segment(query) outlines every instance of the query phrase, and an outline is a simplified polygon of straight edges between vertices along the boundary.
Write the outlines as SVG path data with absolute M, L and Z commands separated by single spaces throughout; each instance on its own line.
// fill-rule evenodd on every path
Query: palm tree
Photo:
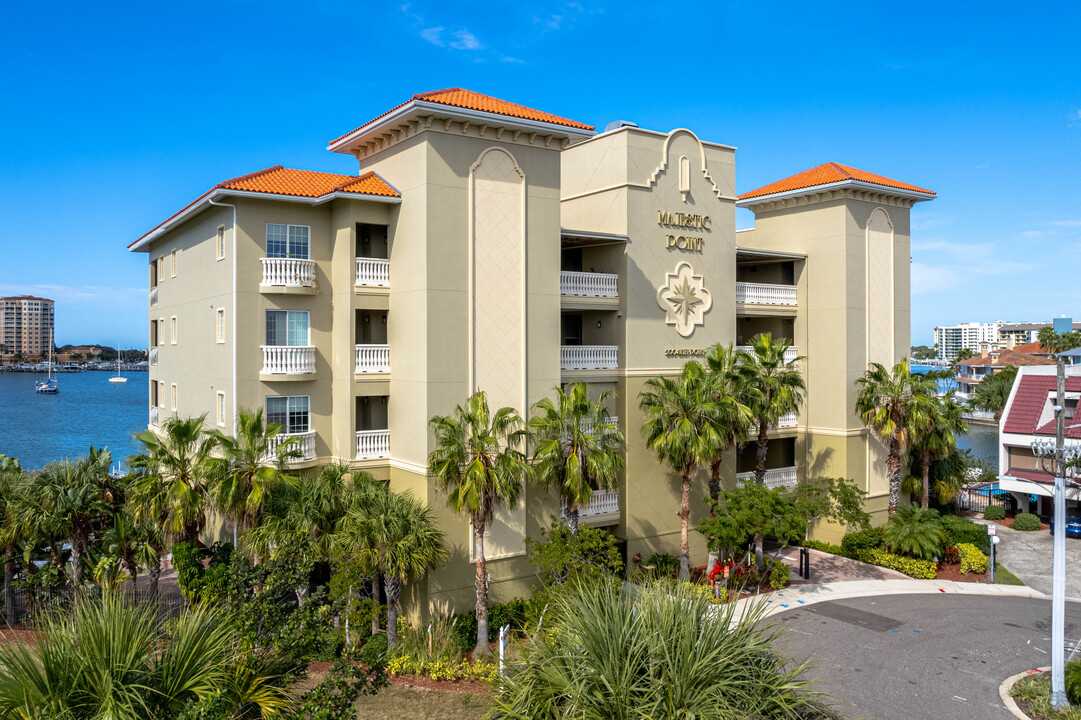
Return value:
M 148 474 L 145 468 L 135 469 L 128 479 L 129 487 L 126 497 L 126 511 L 144 539 L 139 549 L 138 561 L 146 568 L 151 590 L 151 597 L 156 599 L 158 595 L 158 582 L 162 571 L 161 558 L 165 556 L 166 546 L 165 535 L 169 522 L 168 500 L 164 482 L 160 476 Z M 129 458 L 129 465 L 135 462 L 134 458 Z
M 533 464 L 537 478 L 542 484 L 558 493 L 568 525 L 574 535 L 578 534 L 579 509 L 591 502 L 594 490 L 615 488 L 619 471 L 625 467 L 623 435 L 603 405 L 612 393 L 604 391 L 595 402 L 590 400 L 587 385 L 578 381 L 566 389 L 555 387 L 556 400 L 545 398 L 534 405 L 535 413 L 529 423 L 535 445 Z
M 16 565 L 16 550 L 21 539 L 21 530 L 16 513 L 15 495 L 25 484 L 26 473 L 22 469 L 17 459 L 0 455 L 0 544 L 4 551 L 4 605 L 6 622 L 10 625 L 16 624 L 15 605 L 14 580 Z
M 730 347 L 726 348 L 718 343 L 710 349 L 706 356 L 706 364 L 715 401 L 718 407 L 718 444 L 714 449 L 714 455 L 710 462 L 709 496 L 711 503 L 711 516 L 715 514 L 721 488 L 720 471 L 724 452 L 732 448 L 738 439 L 744 436 L 754 416 L 749 405 L 757 388 L 745 383 L 739 368 L 739 354 Z
M 750 352 L 741 352 L 737 361 L 738 369 L 746 385 L 754 390 L 748 394 L 749 403 L 757 425 L 757 438 L 755 480 L 764 484 L 765 478 L 769 428 L 777 423 L 786 414 L 798 412 L 806 386 L 797 366 L 802 357 L 785 360 L 785 354 L 791 345 L 787 340 L 774 341 L 770 333 L 759 333 L 752 338 Z
M 1008 401 L 1018 370 L 1016 366 L 1008 366 L 984 379 L 976 385 L 969 403 L 976 409 L 992 412 L 996 423 L 1000 420 Z
M 491 414 L 484 391 L 477 391 L 467 401 L 465 407 L 458 405 L 452 415 L 433 417 L 430 423 L 435 435 L 435 447 L 429 457 L 429 472 L 448 494 L 448 504 L 456 513 L 466 515 L 472 524 L 476 570 L 476 615 L 478 626 L 477 642 L 474 656 L 490 655 L 488 641 L 488 579 L 484 549 L 485 532 L 498 506 L 515 507 L 522 491 L 523 479 L 531 474 L 522 450 L 528 437 L 522 419 L 513 408 L 504 407 Z
M 942 556 L 946 537 L 946 531 L 936 510 L 924 508 L 911 504 L 901 509 L 883 528 L 882 532 L 886 547 L 891 552 L 927 560 Z
M 147 429 L 133 436 L 144 445 L 144 453 L 129 458 L 129 468 L 146 471 L 139 479 L 145 485 L 140 494 L 155 488 L 164 494 L 161 500 L 166 513 L 164 533 L 196 544 L 206 522 L 208 487 L 213 471 L 212 452 L 216 442 L 202 430 L 206 414 L 191 419 L 171 418 L 162 423 L 160 433 Z
M 1051 325 L 1040 329 L 1037 336 L 1038 341 L 1041 347 L 1045 352 L 1050 353 L 1056 351 L 1059 339 L 1058 334 Z
M 957 433 L 966 433 L 969 427 L 961 418 L 961 408 L 950 393 L 942 398 L 933 398 L 925 411 L 919 414 L 920 422 L 913 427 L 910 440 L 913 453 L 918 457 L 921 469 L 922 485 L 921 507 L 928 508 L 930 496 L 930 472 L 933 461 L 943 458 L 957 446 Z
M 269 495 L 282 489 L 283 485 L 294 479 L 284 473 L 285 462 L 300 455 L 296 446 L 300 438 L 290 437 L 280 441 L 276 440 L 283 428 L 278 424 L 265 422 L 262 408 L 252 412 L 242 408 L 237 413 L 236 437 L 229 436 L 214 428 L 210 433 L 218 448 L 222 457 L 211 459 L 215 469 L 211 493 L 214 503 L 233 523 L 233 543 L 237 545 L 239 529 L 256 524 Z
M 722 415 L 717 404 L 713 386 L 704 367 L 696 361 L 688 361 L 677 378 L 659 377 L 648 379 L 639 397 L 640 406 L 646 415 L 642 428 L 648 446 L 662 462 L 667 462 L 681 478 L 681 501 L 679 514 L 681 519 L 680 579 L 686 581 L 689 577 L 689 547 L 688 530 L 690 507 L 691 479 L 699 467 L 712 461 L 718 448 L 724 444 L 718 421 Z
M 861 378 L 857 380 L 859 391 L 855 405 L 855 410 L 864 422 L 888 447 L 887 472 L 889 483 L 888 513 L 893 514 L 897 509 L 900 490 L 901 456 L 907 447 L 911 428 L 919 424 L 932 402 L 935 389 L 933 383 L 911 373 L 907 360 L 903 360 L 889 371 L 881 363 L 873 363 Z
M 443 533 L 439 530 L 430 508 L 416 499 L 411 493 L 397 493 L 386 491 L 374 495 L 369 502 L 355 505 L 343 522 L 344 540 L 354 547 L 367 548 L 371 553 L 378 571 L 383 576 L 387 602 L 387 632 L 388 648 L 394 648 L 397 642 L 397 622 L 401 584 L 416 578 L 445 561 L 448 556 Z

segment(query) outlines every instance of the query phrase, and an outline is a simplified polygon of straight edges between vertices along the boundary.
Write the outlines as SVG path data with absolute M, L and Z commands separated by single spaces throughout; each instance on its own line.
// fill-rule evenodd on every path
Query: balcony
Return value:
M 793 363 L 799 355 L 798 348 L 794 346 L 791 346 L 785 351 L 783 360 L 787 363 Z M 753 354 L 753 347 L 748 345 L 739 345 L 734 347 L 736 351 L 744 351 Z
M 158 347 L 150 347 L 149 354 L 149 361 L 151 366 L 158 366 Z
M 593 434 L 594 425 L 592 419 L 588 418 L 582 418 L 579 424 L 580 430 L 584 433 L 589 434 Z M 618 425 L 619 421 L 619 416 L 609 416 L 607 419 L 609 424 Z
M 784 310 L 779 314 L 795 314 L 797 303 L 796 285 L 788 285 L 740 282 L 736 282 L 736 305 L 753 306 L 769 306 L 775 312 L 779 308 Z M 748 314 L 771 314 L 749 312 Z
M 372 287 L 389 288 L 389 259 L 356 257 L 355 285 L 359 287 Z
M 315 284 L 315 262 L 310 260 L 291 258 L 262 258 L 262 277 L 260 285 L 260 291 L 281 293 L 296 292 L 312 294 L 316 291 Z
M 149 304 L 152 306 L 156 306 L 158 303 L 158 286 L 155 286 L 149 289 Z
M 383 344 L 357 344 L 355 348 L 355 374 L 384 374 L 390 372 L 389 355 L 389 345 Z
M 289 438 L 295 438 L 299 439 L 288 449 L 295 455 L 286 462 L 293 463 L 307 462 L 315 459 L 315 431 L 311 430 L 303 433 L 280 433 L 268 442 L 268 456 L 273 459 L 276 455 L 278 447 Z
M 390 433 L 389 429 L 378 429 L 376 430 L 365 430 L 356 432 L 356 460 L 364 460 L 390 458 L 389 445 L 389 439 Z
M 567 271 L 561 271 L 560 276 L 562 303 L 563 307 L 570 309 L 618 308 L 618 292 L 617 287 L 618 275 L 605 273 Z
M 789 429 L 798 427 L 798 413 L 787 413 L 779 418 L 775 426 L 776 429 Z
M 149 413 L 149 421 L 150 425 L 155 427 L 159 426 L 159 408 L 155 406 L 150 408 Z
M 619 490 L 594 490 L 591 502 L 578 508 L 580 522 L 598 525 L 603 525 L 618 522 L 620 516 L 619 503 Z M 561 512 L 561 516 L 565 519 L 565 507 Z
M 263 367 L 261 371 L 261 376 L 274 376 L 270 378 L 261 377 L 261 379 L 306 379 L 302 377 L 289 378 L 291 376 L 301 376 L 315 374 L 315 346 L 262 346 L 263 356 Z
M 765 472 L 764 483 L 768 488 L 773 489 L 779 487 L 792 487 L 796 485 L 798 481 L 796 466 L 768 469 Z M 754 481 L 755 474 L 752 470 L 751 472 L 737 473 L 736 479 L 742 481 Z
M 618 346 L 577 345 L 579 346 L 561 346 L 561 369 L 565 371 L 570 370 L 613 370 L 618 368 Z

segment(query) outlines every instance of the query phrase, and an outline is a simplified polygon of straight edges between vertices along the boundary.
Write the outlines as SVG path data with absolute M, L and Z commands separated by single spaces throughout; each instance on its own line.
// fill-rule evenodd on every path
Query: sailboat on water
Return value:
M 121 353 L 118 344 L 117 351 L 117 375 L 109 378 L 109 383 L 126 383 L 127 378 L 121 375 Z
M 50 333 L 48 352 L 48 375 L 47 380 L 35 382 L 35 391 L 40 394 L 58 394 L 59 390 L 57 381 L 51 377 L 52 367 L 52 362 L 53 340 L 52 334 Z

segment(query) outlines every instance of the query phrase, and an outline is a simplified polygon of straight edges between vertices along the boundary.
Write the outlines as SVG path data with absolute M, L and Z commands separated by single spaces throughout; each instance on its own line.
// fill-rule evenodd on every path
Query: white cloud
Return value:
M 438 26 L 425 29 L 420 32 L 421 38 L 432 44 L 441 47 L 445 45 L 442 39 L 442 34 L 444 30 L 444 26 Z
M 1077 227 L 1081 227 L 1081 220 L 1067 220 L 1065 221 L 1057 221 L 1050 223 L 1054 226 L 1059 227 L 1072 228 Z
M 455 40 L 449 44 L 453 48 L 463 50 L 476 50 L 483 49 L 483 45 L 472 33 L 465 29 L 460 29 L 453 33 Z
M 1035 230 L 1028 230 L 1021 233 L 1024 237 L 1029 238 L 1036 238 L 1041 236 L 1044 234 L 1043 231 Z

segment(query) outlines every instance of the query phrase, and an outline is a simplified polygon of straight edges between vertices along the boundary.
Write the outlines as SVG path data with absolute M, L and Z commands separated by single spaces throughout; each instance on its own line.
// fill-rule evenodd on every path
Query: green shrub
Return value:
M 508 602 L 496 604 L 489 607 L 488 618 L 490 640 L 494 641 L 498 639 L 499 628 L 505 625 L 509 625 L 511 634 L 520 635 L 525 626 L 528 602 L 517 597 Z
M 908 558 L 888 553 L 884 551 L 875 549 L 865 549 L 858 552 L 857 559 L 863 562 L 899 571 L 914 578 L 923 579 L 934 579 L 937 574 L 937 563 L 930 561 Z
M 1071 704 L 1076 705 L 1081 704 L 1081 661 L 1073 661 L 1066 663 L 1064 676 L 1067 698 Z
M 388 650 L 388 644 L 386 635 L 381 634 L 370 637 L 357 654 L 357 660 L 371 666 L 380 666 L 385 664 Z
M 886 550 L 892 553 L 900 554 L 923 560 L 937 559 L 943 555 L 946 534 L 937 511 L 910 504 L 898 510 L 883 529 Z
M 546 585 L 560 584 L 573 577 L 583 575 L 593 578 L 601 578 L 621 574 L 624 568 L 622 554 L 619 550 L 617 538 L 609 532 L 586 525 L 580 525 L 577 536 L 573 534 L 567 526 L 552 516 L 550 529 L 541 531 L 541 539 L 526 538 L 526 547 L 530 564 L 537 569 Z
M 882 528 L 871 528 L 866 530 L 848 533 L 843 538 L 841 544 L 842 554 L 853 559 L 859 551 L 866 549 L 877 549 L 882 547 L 884 543 Z
M 653 573 L 656 578 L 673 578 L 678 575 L 680 567 L 680 561 L 675 557 L 667 553 L 655 553 L 649 557 L 646 565 L 653 566 Z
M 1021 513 L 1016 515 L 1012 527 L 1014 530 L 1023 531 L 1035 531 L 1040 529 L 1040 523 L 1039 519 L 1036 515 L 1029 513 Z
M 824 552 L 837 555 L 843 555 L 845 554 L 842 546 L 819 541 L 810 540 L 802 543 L 803 547 L 814 549 Z
M 1001 520 L 1005 519 L 1006 515 L 1005 509 L 1000 506 L 994 505 L 989 505 L 984 512 L 984 520 Z
M 946 532 L 945 545 L 954 546 L 964 543 L 971 543 L 987 555 L 990 551 L 990 541 L 987 532 L 987 526 L 973 522 L 965 518 L 952 515 L 946 515 L 940 518 Z
M 954 545 L 948 545 L 944 551 L 944 563 L 952 565 L 959 564 L 961 561 L 961 554 L 958 548 Z
M 982 574 L 986 572 L 988 559 L 983 553 L 972 544 L 963 543 L 958 546 L 958 550 L 961 555 L 961 573 L 966 574 L 973 573 L 978 574 Z
M 454 643 L 461 652 L 466 652 L 476 647 L 478 627 L 474 612 L 454 616 L 454 622 L 451 632 L 451 636 Z
M 177 572 L 177 580 L 183 594 L 190 600 L 196 599 L 202 588 L 205 571 L 203 563 L 203 553 L 194 543 L 186 542 L 180 542 L 172 547 L 172 564 Z
M 778 589 L 782 589 L 786 587 L 790 584 L 790 572 L 788 567 L 783 561 L 769 560 L 769 572 L 768 581 L 771 588 Z

